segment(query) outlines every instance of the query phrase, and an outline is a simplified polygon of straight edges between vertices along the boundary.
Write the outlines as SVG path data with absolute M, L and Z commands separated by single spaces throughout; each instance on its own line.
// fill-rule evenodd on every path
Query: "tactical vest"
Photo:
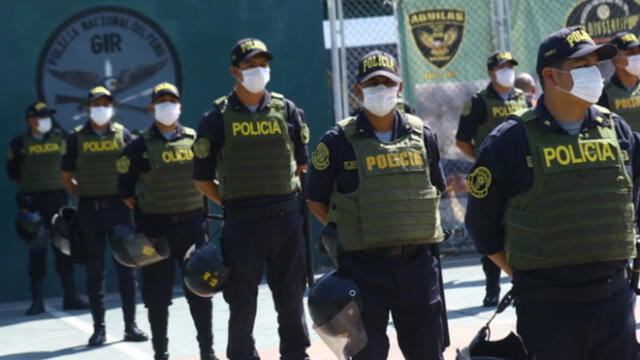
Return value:
M 398 111 L 402 114 L 404 114 L 406 113 L 405 108 L 405 102 L 402 97 L 401 99 L 400 96 L 397 100 L 395 108 Z
M 215 103 L 223 117 L 225 133 L 225 144 L 217 155 L 219 188 L 222 200 L 262 196 L 290 194 L 299 190 L 299 181 L 296 175 L 297 165 L 294 156 L 294 145 L 289 135 L 287 126 L 284 97 L 276 93 L 271 93 L 272 99 L 266 108 L 254 113 L 241 111 L 229 105 L 226 97 L 219 98 Z
M 140 174 L 137 189 L 138 203 L 143 213 L 162 213 L 167 214 L 185 212 L 198 209 L 203 206 L 202 195 L 195 187 L 192 179 L 193 161 L 193 153 L 191 149 L 197 134 L 192 128 L 183 127 L 183 135 L 179 140 L 167 141 L 151 134 L 149 130 L 143 130 L 140 134 L 146 145 L 149 161 L 151 166 L 150 171 Z
M 334 189 L 330 198 L 329 221 L 337 224 L 338 237 L 341 248 L 345 251 L 353 251 L 371 248 L 409 244 L 419 244 L 436 243 L 442 241 L 442 233 L 438 208 L 440 196 L 439 192 L 431 183 L 426 146 L 423 137 L 423 124 L 420 118 L 405 114 L 412 128 L 411 132 L 391 142 L 382 142 L 375 138 L 356 133 L 356 117 L 348 118 L 338 123 L 343 130 L 348 143 L 353 147 L 355 153 L 359 179 L 359 188 L 351 193 L 343 194 Z
M 532 155 L 527 162 L 533 166 L 534 182 L 530 189 L 509 199 L 504 218 L 506 233 L 505 248 L 509 264 L 516 270 L 524 270 L 628 259 L 635 254 L 634 207 L 632 200 L 632 182 L 624 167 L 624 159 L 628 156 L 620 148 L 612 119 L 609 126 L 596 126 L 585 133 L 570 135 L 554 132 L 540 131 L 536 113 L 529 110 L 515 112 L 514 117 L 523 124 Z M 598 107 L 606 118 L 610 115 L 608 110 Z M 597 121 L 602 122 L 603 118 L 599 117 Z
M 474 139 L 474 143 L 477 149 L 481 145 L 482 141 L 490 134 L 492 130 L 506 120 L 507 116 L 514 111 L 528 108 L 526 98 L 521 90 L 514 88 L 515 96 L 509 100 L 504 100 L 498 96 L 492 95 L 485 89 L 478 94 L 484 102 L 486 107 L 486 121 L 483 123 L 478 125 Z
M 20 166 L 20 187 L 22 192 L 36 192 L 62 189 L 60 174 L 60 165 L 65 144 L 64 135 L 62 131 L 58 129 L 52 129 L 42 140 L 38 140 L 29 133 L 22 135 L 23 146 L 22 150 L 23 160 Z
M 98 135 L 94 132 L 82 131 L 83 125 L 79 126 L 74 129 L 77 135 L 78 141 L 78 154 L 74 176 L 78 183 L 77 189 L 80 197 L 89 197 L 112 196 L 117 194 L 117 178 L 116 161 L 125 144 L 124 139 L 125 128 L 120 124 L 114 122 L 111 126 L 114 131 L 109 131 L 102 135 Z
M 633 89 L 629 91 L 609 82 L 604 90 L 607 96 L 610 110 L 621 116 L 631 127 L 635 131 L 640 131 L 640 84 Z

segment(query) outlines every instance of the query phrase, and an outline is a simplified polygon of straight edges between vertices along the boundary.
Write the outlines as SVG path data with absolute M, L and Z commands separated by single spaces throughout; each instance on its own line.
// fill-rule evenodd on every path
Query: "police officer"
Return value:
M 79 199 L 77 216 L 82 240 L 82 246 L 87 272 L 87 286 L 94 326 L 94 332 L 89 340 L 89 346 L 99 346 L 106 341 L 104 296 L 105 280 L 105 264 L 104 255 L 106 242 L 113 228 L 119 224 L 131 224 L 131 212 L 117 197 L 117 183 L 116 161 L 125 144 L 131 140 L 130 132 L 120 124 L 113 121 L 113 100 L 110 91 L 100 85 L 92 89 L 88 96 L 87 109 L 90 119 L 86 124 L 77 126 L 66 140 L 66 151 L 62 159 L 62 183 L 69 192 Z M 118 286 L 121 297 L 125 323 L 125 341 L 146 341 L 147 337 L 137 326 L 135 320 L 135 302 L 136 292 L 135 269 L 125 267 L 114 261 L 118 275 Z
M 524 72 L 517 75 L 514 83 L 514 87 L 523 91 L 526 99 L 529 104 L 533 107 L 536 105 L 536 83 L 534 78 L 529 74 Z
M 477 150 L 490 131 L 506 119 L 507 115 L 516 110 L 526 108 L 530 106 L 521 90 L 514 87 L 515 72 L 514 68 L 518 63 L 509 52 L 497 51 L 490 55 L 487 61 L 488 74 L 492 80 L 487 87 L 474 95 L 463 107 L 456 136 L 456 144 L 461 151 L 470 158 L 475 159 Z M 482 257 L 481 261 L 486 280 L 485 297 L 483 301 L 483 306 L 497 306 L 500 294 L 500 270 L 488 257 Z
M 142 131 L 138 137 L 126 146 L 117 162 L 119 194 L 130 208 L 139 210 L 141 214 L 136 217 L 138 230 L 150 238 L 164 237 L 169 241 L 170 258 L 142 267 L 142 298 L 148 310 L 155 360 L 168 360 L 167 343 L 168 307 L 171 303 L 176 263 L 181 264 L 188 249 L 194 244 L 200 245 L 205 241 L 206 227 L 202 196 L 194 186 L 192 179 L 193 155 L 191 148 L 196 138 L 196 132 L 192 129 L 181 125 L 178 121 L 181 111 L 179 91 L 172 83 L 160 83 L 153 89 L 149 111 L 156 119 L 150 128 Z M 201 360 L 216 360 L 212 347 L 213 342 L 212 325 L 212 299 L 200 297 L 183 288 L 198 335 L 197 339 L 200 346 Z
M 307 359 L 306 349 L 309 345 L 308 331 L 304 320 L 302 299 L 305 288 L 305 269 L 304 246 L 298 194 L 301 189 L 297 173 L 306 168 L 309 132 L 300 110 L 281 94 L 264 90 L 270 78 L 269 62 L 274 58 L 263 42 L 252 37 L 237 42 L 232 50 L 230 73 L 236 81 L 234 92 L 216 100 L 212 109 L 205 114 L 198 128 L 198 138 L 194 146 L 195 159 L 193 177 L 198 188 L 205 195 L 223 207 L 225 225 L 222 231 L 222 251 L 225 263 L 233 269 L 224 290 L 224 297 L 230 308 L 229 331 L 227 354 L 228 359 L 259 359 L 252 334 L 257 304 L 257 291 L 266 263 L 268 267 L 266 278 L 272 292 L 278 317 L 281 358 L 286 359 Z
M 477 161 L 468 177 L 470 195 L 466 216 L 466 224 L 480 252 L 487 255 L 513 278 L 518 320 L 517 326 L 532 359 L 638 359 L 634 314 L 635 296 L 626 279 L 625 264 L 635 253 L 633 186 L 640 173 L 640 144 L 630 128 L 619 116 L 602 107 L 594 106 L 602 92 L 603 80 L 597 66 L 598 62 L 615 56 L 616 48 L 610 45 L 596 45 L 583 27 L 569 27 L 548 35 L 539 47 L 536 67 L 544 92 L 535 109 L 520 110 L 493 131 L 481 146 Z
M 13 139 L 8 150 L 6 166 L 9 178 L 17 183 L 20 189 L 16 197 L 20 211 L 38 213 L 42 224 L 46 227 L 44 243 L 39 246 L 31 246 L 29 250 L 29 270 L 32 304 L 25 314 L 34 315 L 45 311 L 43 299 L 43 281 L 46 271 L 47 244 L 52 236 L 51 218 L 63 206 L 68 204 L 68 195 L 60 183 L 59 166 L 63 151 L 65 134 L 62 129 L 53 126 L 52 115 L 56 112 L 44 102 L 40 101 L 29 106 L 26 111 L 27 131 Z M 64 291 L 63 310 L 88 309 L 88 304 L 77 296 L 73 275 L 73 264 L 70 257 L 61 253 L 59 249 L 52 245 L 56 269 L 61 279 Z
M 605 87 L 598 104 L 608 108 L 623 117 L 629 124 L 634 131 L 640 131 L 640 83 L 639 79 L 640 73 L 640 43 L 634 34 L 627 32 L 620 32 L 612 39 L 611 44 L 617 46 L 618 54 L 610 61 L 615 67 L 615 72 Z
M 403 88 L 396 61 L 391 55 L 381 51 L 372 51 L 362 58 L 358 66 L 356 91 L 365 109 L 353 117 L 347 118 L 323 135 L 312 155 L 312 164 L 306 193 L 311 210 L 321 223 L 337 228 L 340 267 L 355 279 L 363 298 L 364 306 L 362 317 L 369 343 L 353 359 L 387 359 L 389 346 L 386 330 L 391 312 L 398 336 L 398 343 L 406 359 L 442 359 L 443 337 L 442 309 L 439 288 L 437 260 L 428 245 L 440 242 L 443 238 L 438 208 L 440 195 L 445 188 L 436 137 L 432 130 L 417 117 L 403 114 L 395 109 L 397 93 Z

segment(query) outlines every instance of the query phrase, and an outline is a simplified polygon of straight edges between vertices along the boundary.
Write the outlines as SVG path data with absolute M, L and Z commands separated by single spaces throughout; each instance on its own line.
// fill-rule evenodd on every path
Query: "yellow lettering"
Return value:
M 408 156 L 410 154 L 407 152 L 404 152 L 400 153 L 400 161 L 402 166 L 405 167 L 409 165 L 410 163 Z
M 569 149 L 571 161 L 572 164 L 577 164 L 585 162 L 583 157 L 578 157 L 577 159 L 574 151 L 574 147 L 571 145 L 569 145 Z
M 545 163 L 547 168 L 551 167 L 551 160 L 555 159 L 556 158 L 556 154 L 553 148 L 547 147 L 548 148 L 543 148 L 543 152 L 545 160 Z
M 602 153 L 603 157 L 602 160 L 606 160 L 608 158 L 615 160 L 616 159 L 611 148 L 611 145 L 608 143 L 604 143 L 603 145 L 603 149 Z
M 381 154 L 381 155 L 376 156 L 376 162 L 379 169 L 383 169 L 387 168 L 387 160 L 385 155 Z
M 240 131 L 241 131 L 241 123 L 234 122 L 232 125 L 232 130 L 233 136 L 236 136 L 237 132 Z
M 563 145 L 556 147 L 556 156 L 557 160 L 560 165 L 568 165 L 570 162 L 570 158 L 569 151 L 567 147 Z
M 375 165 L 376 161 L 374 157 L 372 156 L 367 156 L 366 158 L 367 168 L 369 171 L 373 170 L 373 166 Z
M 585 143 L 584 145 L 584 149 L 585 157 L 591 162 L 596 162 L 598 159 L 597 151 L 596 149 L 597 147 L 595 143 Z

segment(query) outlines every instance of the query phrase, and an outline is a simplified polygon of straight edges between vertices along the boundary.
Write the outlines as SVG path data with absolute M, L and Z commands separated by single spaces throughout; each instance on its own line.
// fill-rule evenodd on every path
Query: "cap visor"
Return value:
M 499 66 L 508 62 L 509 62 L 515 66 L 519 65 L 519 64 L 516 60 L 512 59 L 504 59 L 502 60 L 501 60 L 497 63 L 494 66 L 494 67 Z
M 358 81 L 361 83 L 365 82 L 368 80 L 376 76 L 384 76 L 396 82 L 400 82 L 401 78 L 395 74 L 389 71 L 385 70 L 377 70 L 363 77 Z
M 567 58 L 572 59 L 588 55 L 594 52 L 598 55 L 599 60 L 602 61 L 610 59 L 616 56 L 618 50 L 614 45 L 610 44 L 603 44 L 599 45 L 588 45 L 584 46 L 576 52 Z
M 165 90 L 164 90 L 157 93 L 152 97 L 152 101 L 160 97 L 161 96 L 166 94 L 174 96 L 176 99 L 180 100 L 180 96 L 175 93 L 171 91 Z
M 90 98 L 89 102 L 93 101 L 101 97 L 106 97 L 113 101 L 113 97 L 110 95 L 102 93 L 100 93 L 95 95 Z
M 634 41 L 624 45 L 626 46 L 622 49 L 620 50 L 631 50 L 639 47 L 640 46 L 640 42 L 636 41 Z
M 244 56 L 240 61 L 246 61 L 255 56 L 259 54 L 264 54 L 267 58 L 270 62 L 271 61 L 274 59 L 272 54 L 266 51 L 265 51 L 257 49 L 252 51 L 251 51 Z

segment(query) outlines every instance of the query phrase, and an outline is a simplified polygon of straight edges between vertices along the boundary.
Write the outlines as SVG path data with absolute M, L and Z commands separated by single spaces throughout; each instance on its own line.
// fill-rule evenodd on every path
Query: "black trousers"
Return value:
M 82 242 L 82 250 L 86 259 L 85 264 L 87 272 L 87 288 L 93 320 L 95 326 L 103 326 L 105 310 L 104 301 L 106 268 L 105 259 L 106 245 L 115 225 L 131 225 L 131 211 L 120 201 L 113 199 L 112 206 L 96 209 L 93 202 L 80 199 L 78 206 L 78 218 Z M 125 324 L 135 322 L 136 290 L 135 269 L 121 265 L 114 259 L 118 280 L 118 287 L 122 303 Z
M 501 269 L 487 256 L 483 256 L 481 259 L 482 266 L 485 276 L 486 282 L 485 286 L 486 296 L 500 296 L 500 279 Z
M 176 264 L 182 268 L 184 255 L 193 244 L 200 246 L 207 238 L 206 224 L 203 215 L 183 222 L 175 223 L 164 221 L 158 216 L 153 216 L 153 220 L 148 217 L 142 216 L 142 221 L 138 229 L 150 238 L 159 237 L 164 237 L 168 240 L 170 248 L 170 257 L 162 261 L 145 266 L 141 270 L 142 281 L 141 288 L 143 302 L 148 309 L 152 335 L 154 339 L 162 339 L 167 337 L 168 313 L 168 308 L 171 304 Z M 183 289 L 198 336 L 201 345 L 211 345 L 202 343 L 212 341 L 212 299 L 198 296 L 186 288 L 180 278 L 179 282 L 183 284 Z
M 248 220 L 226 220 L 222 233 L 222 249 L 225 263 L 231 266 L 232 271 L 224 290 L 224 297 L 230 308 L 229 331 L 227 357 L 231 360 L 259 359 L 252 334 L 257 308 L 258 287 L 267 264 L 267 282 L 272 293 L 277 315 L 281 360 L 300 360 L 308 358 L 306 350 L 310 345 L 302 301 L 305 288 L 305 262 L 301 215 L 296 211 L 291 211 L 282 215 L 265 218 Z

